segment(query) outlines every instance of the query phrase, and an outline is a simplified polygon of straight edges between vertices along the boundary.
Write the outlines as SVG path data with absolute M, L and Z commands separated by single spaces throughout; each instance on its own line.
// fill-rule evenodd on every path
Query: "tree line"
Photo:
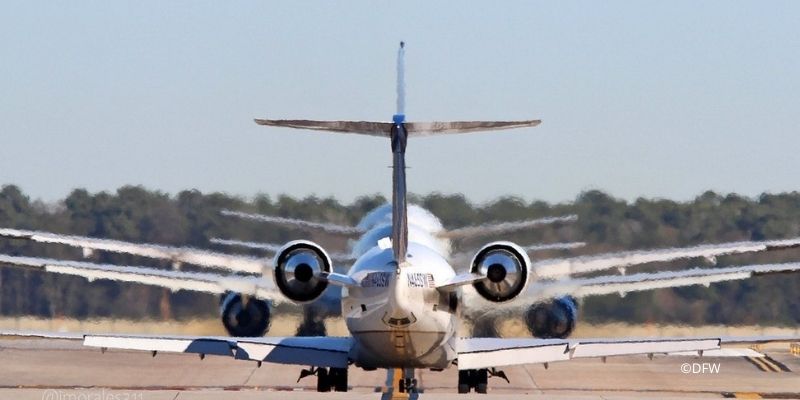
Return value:
M 411 201 L 433 212 L 447 228 L 577 213 L 578 221 L 505 234 L 501 237 L 472 238 L 455 243 L 455 252 L 472 252 L 487 241 L 504 239 L 523 245 L 572 241 L 587 242 L 586 248 L 532 253 L 534 259 L 626 250 L 670 247 L 744 240 L 782 239 L 800 236 L 800 192 L 764 194 L 755 198 L 706 192 L 688 202 L 641 198 L 628 202 L 595 190 L 579 194 L 574 201 L 554 204 L 505 196 L 484 204 L 474 204 L 460 194 L 411 195 Z M 251 198 L 189 190 L 173 195 L 136 186 L 123 186 L 113 193 L 75 189 L 65 199 L 51 204 L 29 198 L 15 185 L 5 185 L 0 192 L 0 227 L 45 231 L 137 242 L 183 246 L 267 256 L 260 252 L 214 246 L 208 240 L 215 237 L 274 243 L 309 237 L 332 251 L 346 251 L 347 239 L 328 234 L 303 232 L 263 223 L 250 222 L 220 215 L 220 210 L 227 209 L 353 225 L 370 210 L 388 201 L 381 195 L 363 196 L 346 205 L 332 198 L 257 195 Z M 582 321 L 613 321 L 700 324 L 751 324 L 796 325 L 800 322 L 800 274 L 786 274 L 725 283 L 635 293 L 589 297 L 580 303 Z M 0 316 L 76 317 L 175 318 L 216 317 L 219 298 L 206 294 L 186 292 L 171 293 L 162 289 L 137 284 L 102 281 L 89 282 L 82 278 L 0 266 Z M 83 260 L 80 249 L 0 238 L 0 254 Z M 800 250 L 789 249 L 769 253 L 720 257 L 717 266 L 800 261 Z M 169 263 L 126 255 L 98 252 L 90 257 L 91 262 L 171 268 Z M 641 267 L 638 271 L 710 266 L 698 259 Z

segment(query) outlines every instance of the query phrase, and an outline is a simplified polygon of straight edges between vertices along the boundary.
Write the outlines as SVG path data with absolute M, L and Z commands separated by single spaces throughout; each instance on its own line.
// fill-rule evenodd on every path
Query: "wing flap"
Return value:
M 473 369 L 565 361 L 576 358 L 604 357 L 643 354 L 668 354 L 676 352 L 694 352 L 720 349 L 720 338 L 653 338 L 631 339 L 576 339 L 572 340 L 540 339 L 466 338 L 459 341 L 458 369 Z
M 569 343 L 563 340 L 529 339 L 476 338 L 464 338 L 459 341 L 458 348 L 458 370 L 488 368 L 514 365 L 544 363 L 567 360 L 570 358 Z
M 89 347 L 93 347 L 130 350 L 166 352 L 191 353 L 200 354 L 230 356 L 233 357 L 236 346 L 235 341 L 231 341 L 218 338 L 169 338 L 147 337 L 119 336 L 85 335 L 83 344 Z
M 295 365 L 345 368 L 349 362 L 349 352 L 352 345 L 352 339 L 348 337 L 275 337 L 253 338 L 197 337 L 114 336 L 110 335 L 84 335 L 84 345 L 98 348 L 162 352 L 191 353 L 209 355 L 229 356 L 241 360 L 248 360 Z
M 720 348 L 720 338 L 656 338 L 654 339 L 637 339 L 603 340 L 580 339 L 575 341 L 571 344 L 572 358 L 585 358 L 615 356 L 643 354 L 667 354 L 677 352 L 693 352 L 711 350 L 716 350 Z

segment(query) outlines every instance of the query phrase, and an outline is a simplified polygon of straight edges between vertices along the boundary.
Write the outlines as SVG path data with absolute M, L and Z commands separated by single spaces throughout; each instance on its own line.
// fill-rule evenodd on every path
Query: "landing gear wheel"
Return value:
M 398 380 L 398 391 L 401 393 L 413 393 L 417 391 L 417 383 L 418 385 L 417 379 L 411 378 L 402 378 Z
M 324 368 L 320 368 L 317 372 L 317 392 L 330 392 L 331 388 L 331 380 L 328 374 L 328 370 Z
M 336 392 L 346 392 L 348 389 L 348 370 L 345 368 L 331 368 L 328 377 L 329 383 L 333 388 Z
M 469 393 L 470 391 L 474 389 L 476 393 L 482 394 L 486 394 L 488 390 L 488 381 L 489 373 L 487 369 L 479 369 L 475 370 L 459 370 L 458 393 L 463 394 Z
M 476 393 L 483 394 L 487 394 L 488 384 L 488 370 L 486 369 L 473 370 L 474 390 L 475 388 Z
M 468 394 L 470 391 L 472 386 L 471 383 L 471 370 L 458 370 L 458 393 L 463 394 Z

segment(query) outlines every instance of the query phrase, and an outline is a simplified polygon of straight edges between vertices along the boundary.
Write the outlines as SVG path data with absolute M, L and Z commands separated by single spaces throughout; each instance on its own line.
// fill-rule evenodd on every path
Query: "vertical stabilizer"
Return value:
M 405 51 L 404 46 L 404 42 L 400 42 L 400 46 L 398 50 L 397 63 L 397 85 L 396 89 L 397 93 L 396 106 L 396 113 L 393 119 L 395 123 L 402 123 L 405 119 L 405 89 L 404 68 L 405 70 L 404 61 L 404 55 Z
M 398 50 L 397 71 L 397 112 L 392 119 L 394 123 L 391 129 L 391 145 L 393 157 L 393 182 L 392 211 L 392 243 L 394 259 L 401 266 L 406 260 L 408 240 L 405 163 L 405 153 L 407 141 L 407 132 L 404 125 L 405 117 L 404 58 L 404 44 L 402 41 Z

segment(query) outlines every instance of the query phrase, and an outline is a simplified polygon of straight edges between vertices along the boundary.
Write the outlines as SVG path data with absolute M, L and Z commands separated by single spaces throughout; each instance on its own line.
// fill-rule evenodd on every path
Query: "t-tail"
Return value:
M 393 157 L 392 196 L 392 231 L 391 238 L 394 257 L 399 266 L 405 263 L 408 244 L 408 235 L 405 164 L 405 154 L 408 138 L 448 134 L 452 134 L 531 127 L 539 125 L 541 120 L 497 121 L 462 121 L 440 122 L 405 122 L 405 96 L 404 63 L 405 47 L 402 41 L 398 50 L 397 69 L 397 109 L 391 122 L 347 121 L 289 120 L 255 119 L 255 122 L 261 125 L 376 136 L 389 138 Z

